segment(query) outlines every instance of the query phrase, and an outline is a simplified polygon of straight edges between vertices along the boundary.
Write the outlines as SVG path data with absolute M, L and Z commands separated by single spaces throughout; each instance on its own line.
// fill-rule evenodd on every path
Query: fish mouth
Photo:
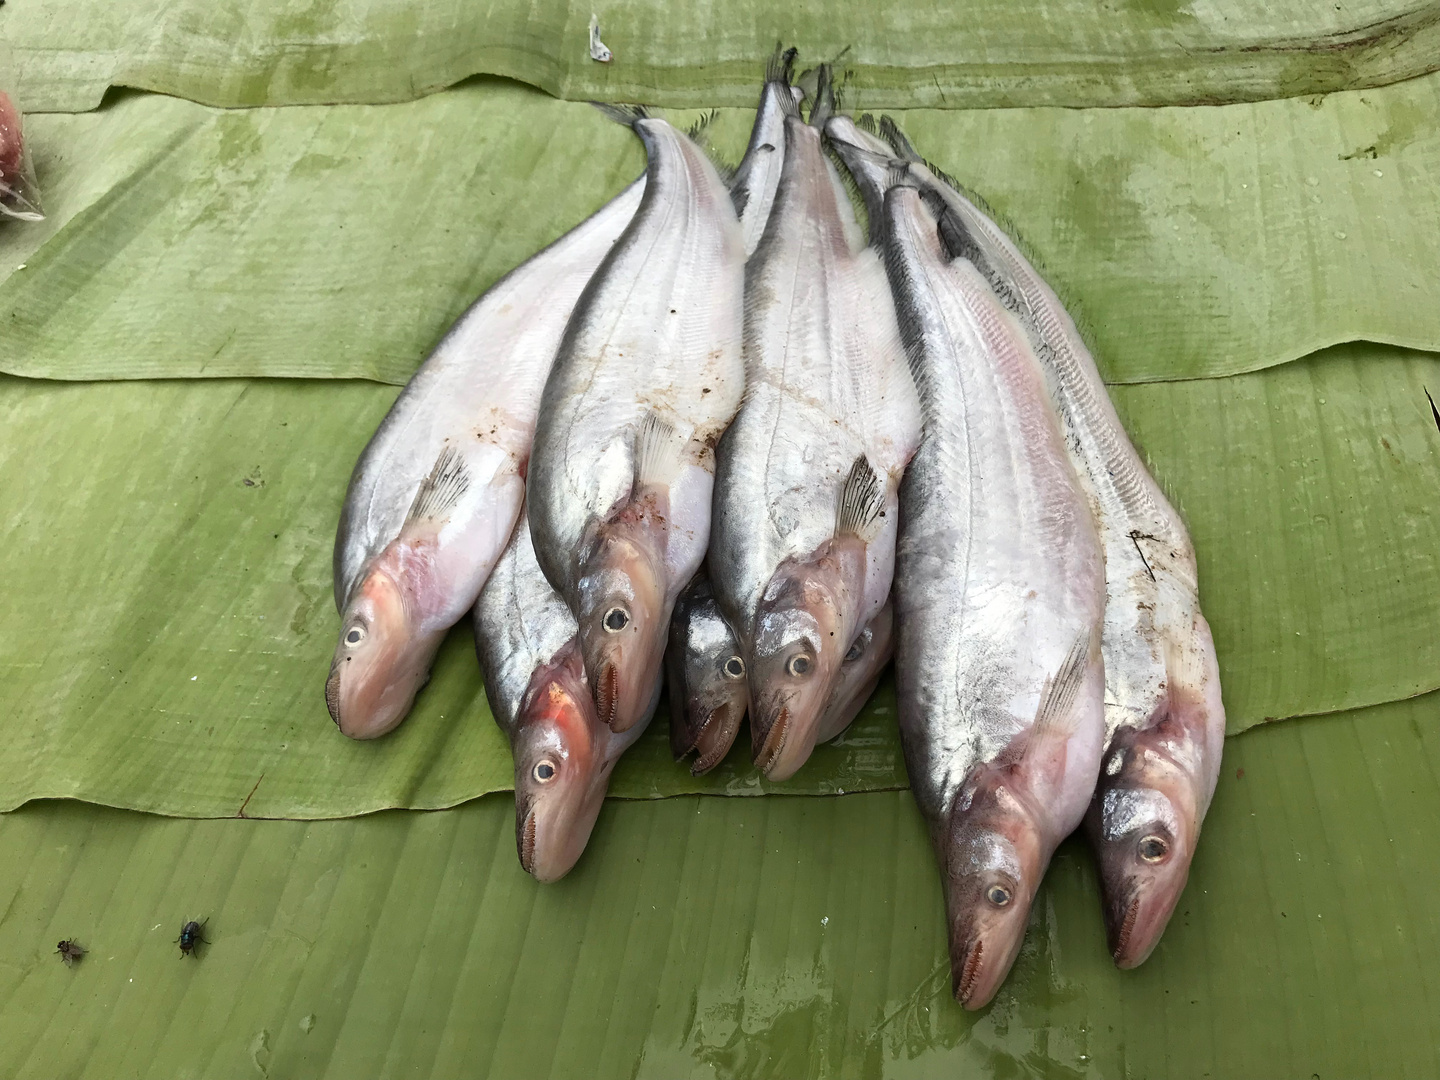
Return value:
M 790 714 L 787 706 L 782 708 L 753 758 L 754 765 L 762 772 L 768 772 L 772 768 L 782 752 L 789 733 L 790 723 Z
M 1107 928 L 1112 957 L 1117 967 L 1123 970 L 1133 969 L 1143 963 L 1156 948 L 1172 916 L 1188 874 L 1175 879 L 1143 882 L 1128 889 L 1111 904 L 1107 905 Z
M 328 712 L 332 720 L 338 728 L 341 728 L 340 711 L 340 691 L 341 669 L 338 662 L 332 662 L 331 668 L 325 687 L 325 698 Z
M 1131 939 L 1139 912 L 1141 901 L 1137 895 L 1130 902 L 1125 914 L 1113 935 L 1111 952 L 1115 963 L 1122 968 L 1134 966 L 1134 962 L 1125 963 L 1126 951 Z
M 713 709 L 700 729 L 693 748 L 699 749 L 700 753 L 691 768 L 692 775 L 699 776 L 708 772 L 724 760 L 733 744 L 740 718 L 733 704 L 727 703 Z
M 536 841 L 536 813 L 532 810 L 526 814 L 522 825 L 517 834 L 517 845 L 519 860 L 524 871 L 533 876 L 534 872 L 534 860 Z
M 619 697 L 619 673 L 613 662 L 607 662 L 602 669 L 596 683 L 595 698 L 600 721 L 608 727 L 614 730 Z
M 957 967 L 952 964 L 952 988 L 955 999 L 964 1007 L 969 1007 L 969 999 L 979 979 L 984 949 L 984 941 L 976 941 L 965 954 L 963 962 Z

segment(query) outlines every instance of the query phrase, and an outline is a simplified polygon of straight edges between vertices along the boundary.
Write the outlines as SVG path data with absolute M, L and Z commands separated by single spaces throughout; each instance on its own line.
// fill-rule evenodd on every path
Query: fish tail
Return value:
M 647 109 L 643 105 L 618 104 L 592 101 L 591 104 L 609 119 L 623 126 L 632 127 L 641 120 L 648 119 L 650 115 Z
M 798 49 L 794 47 L 785 48 L 781 42 L 777 42 L 775 49 L 767 62 L 765 72 L 765 82 L 782 83 L 788 86 L 792 80 L 794 63 L 798 54 Z
M 700 116 L 684 133 L 706 156 L 715 167 L 726 187 L 732 184 L 738 171 L 738 166 L 732 162 L 728 161 L 718 152 L 709 139 L 709 129 L 719 116 L 718 109 L 711 109 Z
M 907 137 L 892 117 L 888 115 L 884 115 L 879 119 L 876 133 L 890 145 L 897 155 L 909 161 L 919 162 L 923 160 Z
M 836 100 L 831 66 L 827 63 L 819 66 L 815 99 L 812 105 L 809 122 L 812 127 L 823 129 L 825 123 L 836 111 Z

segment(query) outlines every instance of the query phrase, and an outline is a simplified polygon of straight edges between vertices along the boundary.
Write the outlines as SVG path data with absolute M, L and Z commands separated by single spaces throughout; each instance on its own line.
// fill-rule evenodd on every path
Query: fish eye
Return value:
M 803 654 L 799 654 L 792 657 L 786 664 L 786 671 L 792 676 L 798 677 L 803 676 L 810 670 L 811 663 L 810 656 Z
M 852 662 L 858 659 L 864 653 L 864 641 L 863 638 L 855 641 L 847 652 L 844 657 L 844 662 Z
M 350 645 L 356 645 L 363 641 L 366 636 L 364 626 L 358 624 L 351 627 L 345 634 L 345 642 Z
M 1138 853 L 1144 861 L 1152 863 L 1161 861 L 1168 853 L 1169 845 L 1162 837 L 1151 834 L 1142 838 L 1138 845 Z
M 728 678 L 733 680 L 742 678 L 745 673 L 745 667 L 742 658 L 737 655 L 733 655 L 726 660 L 722 666 L 722 672 Z
M 625 629 L 631 619 L 629 613 L 622 606 L 615 606 L 608 610 L 603 619 L 603 625 L 605 630 L 610 633 L 617 633 Z
M 547 760 L 542 760 L 536 764 L 532 770 L 532 776 L 536 782 L 543 784 L 547 783 L 555 777 L 557 771 L 554 764 Z
M 1011 893 L 1009 889 L 999 884 L 993 884 L 986 890 L 986 899 L 996 907 L 1004 907 L 1011 901 Z

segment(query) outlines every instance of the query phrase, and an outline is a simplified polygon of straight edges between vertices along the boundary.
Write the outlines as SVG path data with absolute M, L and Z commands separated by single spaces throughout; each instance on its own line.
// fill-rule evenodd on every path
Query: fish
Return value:
M 1009 312 L 1022 324 L 1044 369 L 1070 454 L 1094 507 L 1106 558 L 1107 592 L 1102 648 L 1106 675 L 1106 746 L 1102 772 L 1085 826 L 1098 857 L 1109 944 L 1115 963 L 1124 970 L 1141 964 L 1155 948 L 1182 893 L 1221 766 L 1225 726 L 1219 669 L 1211 630 L 1200 608 L 1195 550 L 1183 520 L 1152 477 L 1119 420 L 1093 358 L 1060 299 L 1004 230 L 951 180 L 925 164 L 893 121 L 881 121 L 880 130 L 962 221 L 975 246 L 971 256 Z
M 802 91 L 790 84 L 797 50 L 793 48 L 782 50 L 778 47 L 769 61 L 754 123 L 746 151 L 730 182 L 731 197 L 740 221 L 746 256 L 750 256 L 758 245 L 768 220 L 778 186 L 784 158 L 784 122 L 803 98 Z
M 842 661 L 841 673 L 817 728 L 817 744 L 829 742 L 843 734 L 872 696 L 884 670 L 892 659 L 894 648 L 894 629 L 893 602 L 888 601 L 853 641 Z
M 717 477 L 709 565 L 714 594 L 742 649 L 749 684 L 752 755 L 756 765 L 773 781 L 792 777 L 809 756 L 847 650 L 887 601 L 893 571 L 899 482 L 919 438 L 920 414 L 879 255 L 861 233 L 848 197 L 822 147 L 820 131 L 793 113 L 786 118 L 784 165 L 771 217 L 747 268 L 745 335 L 746 393 L 740 412 L 717 448 Z M 827 75 L 811 116 L 828 108 Z
M 694 751 L 698 755 L 690 767 L 693 776 L 703 775 L 721 762 L 730 751 L 749 706 L 748 684 L 739 644 L 715 600 L 707 575 L 702 570 L 684 591 L 675 607 L 666 657 L 672 751 L 677 761 Z M 841 672 L 818 726 L 817 743 L 827 742 L 843 733 L 870 697 L 893 652 L 893 607 L 889 602 L 853 642 L 842 661 Z
M 1104 674 L 1100 646 L 1104 607 L 1104 562 L 1093 515 L 1066 451 L 1040 367 L 1024 332 L 968 257 L 964 228 L 939 199 L 911 178 L 903 163 L 886 171 L 881 232 L 892 289 L 922 406 L 924 432 L 901 489 L 895 580 L 896 680 L 900 734 L 912 791 L 928 825 L 945 892 L 952 986 L 956 1000 L 972 1011 L 990 1003 L 1019 953 L 1035 892 L 1056 846 L 1083 820 L 1098 775 L 1104 732 Z M 862 185 L 875 182 L 869 150 L 836 139 L 834 145 Z
M 642 204 L 576 304 L 544 391 L 527 484 L 531 528 L 539 565 L 576 616 L 584 665 L 602 721 L 621 733 L 654 712 L 662 686 L 662 660 L 673 605 L 704 559 L 710 533 L 715 444 L 738 408 L 745 383 L 741 345 L 744 263 L 743 235 L 728 191 L 715 167 L 690 138 L 642 109 L 604 106 L 609 116 L 631 126 L 647 148 L 647 184 Z
M 646 185 L 641 177 L 584 222 L 498 281 L 461 316 L 404 388 L 360 456 L 350 480 L 338 526 L 334 554 L 334 592 L 342 626 L 324 690 L 328 711 L 342 733 L 357 740 L 379 737 L 402 723 L 425 681 L 445 632 L 470 610 L 511 534 L 523 500 L 525 477 L 542 389 L 575 301 L 640 204 Z
M 702 569 L 680 596 L 671 619 L 666 659 L 672 753 L 677 761 L 694 751 L 697 755 L 691 766 L 692 775 L 703 775 L 721 762 L 729 752 L 747 712 L 749 700 L 744 661 L 737 642 L 716 601 L 707 575 Z
M 492 715 L 510 742 L 514 766 L 517 850 L 522 868 L 541 882 L 554 882 L 569 872 L 582 855 L 599 814 L 615 763 L 645 730 L 642 723 L 619 735 L 601 722 L 583 669 L 574 614 L 549 584 L 536 560 L 527 517 L 523 514 L 476 603 L 472 615 L 476 650 Z

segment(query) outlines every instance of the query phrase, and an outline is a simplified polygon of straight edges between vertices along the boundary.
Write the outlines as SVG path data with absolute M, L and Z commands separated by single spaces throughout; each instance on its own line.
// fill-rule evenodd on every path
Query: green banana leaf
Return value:
M 589 23 L 597 8 L 576 3 L 497 3 L 265 0 L 219 7 L 204 0 L 86 0 L 59 6 L 36 0 L 12 0 L 0 14 L 0 29 L 15 47 L 26 107 L 48 111 L 93 109 L 108 85 L 138 86 L 225 107 L 409 100 L 477 73 L 511 76 L 570 99 L 644 100 L 667 105 L 746 105 L 757 70 L 781 38 L 800 47 L 807 62 L 839 55 L 851 70 L 858 98 L 882 106 L 1136 105 L 1206 103 L 1308 94 L 1384 84 L 1434 70 L 1440 44 L 1440 9 L 1432 3 L 1354 0 L 1342 6 L 1289 0 L 1262 5 L 1226 0 L 1200 5 L 1171 0 L 1136 0 L 1105 6 L 1072 0 L 1023 5 L 986 0 L 955 7 L 902 0 L 886 5 L 834 4 L 806 9 L 741 1 L 687 5 L 648 0 L 618 0 L 599 9 L 601 33 L 614 58 L 609 64 L 590 59 Z
M 155 95 L 122 95 L 96 114 L 32 116 L 31 141 L 51 217 L 44 223 L 0 228 L 0 369 L 11 374 L 68 379 L 240 376 L 363 377 L 401 384 L 469 302 L 509 269 L 597 208 L 644 167 L 638 140 L 585 105 L 555 101 L 514 83 L 487 79 L 407 105 L 218 111 Z M 1107 379 L 1124 383 L 1231 374 L 1287 361 L 1356 338 L 1440 351 L 1440 89 L 1435 76 L 1379 90 L 1207 109 L 909 111 L 898 115 L 919 147 L 997 207 L 1083 321 Z M 738 160 L 752 122 L 750 109 L 723 110 L 708 131 L 719 153 Z
M 490 717 L 465 625 L 451 635 L 412 716 L 396 733 L 368 744 L 340 738 L 324 711 L 322 687 L 338 627 L 330 585 L 333 532 L 350 466 L 395 395 L 395 389 L 359 381 L 194 380 L 76 384 L 7 378 L 0 388 L 0 542 L 7 553 L 7 586 L 0 596 L 0 714 L 7 717 L 7 738 L 0 742 L 0 807 L 62 796 L 176 815 L 323 818 L 393 807 L 441 808 L 511 784 L 509 751 Z M 1271 719 L 1371 705 L 1436 689 L 1440 670 L 1440 520 L 1434 512 L 1440 440 L 1423 387 L 1440 388 L 1440 357 L 1379 346 L 1352 345 L 1253 375 L 1114 388 L 1114 399 L 1160 480 L 1187 516 L 1199 557 L 1203 604 L 1216 636 L 1231 732 Z M 718 773 L 698 781 L 668 760 L 664 716 L 617 770 L 611 792 L 637 798 L 698 792 L 814 794 L 899 787 L 905 783 L 887 688 L 852 732 L 784 785 L 760 784 L 739 747 Z
M 581 864 L 559 884 L 538 886 L 517 867 L 512 804 L 500 795 L 432 815 L 398 812 L 324 823 L 170 820 L 67 802 L 35 805 L 0 818 L 0 1074 L 19 1080 L 145 1076 L 206 1078 L 505 1077 L 607 1078 L 1076 1077 L 1428 1077 L 1440 1072 L 1440 929 L 1433 914 L 1440 859 L 1432 828 L 1440 807 L 1440 700 L 1429 698 L 1252 731 L 1233 740 L 1185 895 L 1154 955 L 1135 972 L 1117 972 L 1107 955 L 1091 856 L 1073 839 L 1060 848 L 1037 898 L 1022 955 L 991 1008 L 969 1015 L 951 1001 L 939 878 L 921 820 L 907 792 L 824 799 L 686 799 L 607 803 Z M 208 919 L 199 959 L 182 959 L 174 940 L 186 919 Z M 90 952 L 70 970 L 54 952 L 59 939 L 75 939 Z

